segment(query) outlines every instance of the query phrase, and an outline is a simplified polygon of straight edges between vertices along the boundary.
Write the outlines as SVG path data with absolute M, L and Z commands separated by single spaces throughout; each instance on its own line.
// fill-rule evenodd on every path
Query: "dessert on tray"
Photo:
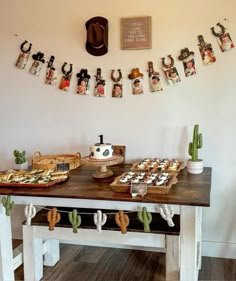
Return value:
M 48 169 L 49 170 L 39 169 L 34 169 L 32 170 L 9 170 L 1 172 L 0 173 L 0 184 L 1 186 L 8 185 L 15 185 L 13 186 L 21 185 L 19 186 L 25 185 L 23 186 L 32 185 L 51 185 L 57 182 L 64 181 L 68 179 L 68 171 L 64 171 L 60 170 L 55 171 Z
M 133 164 L 131 170 L 136 171 L 143 171 L 141 170 L 148 171 L 156 171 L 161 170 L 161 171 L 165 170 L 168 171 L 172 171 L 179 172 L 180 170 L 183 166 L 183 162 L 180 161 L 175 159 L 168 159 L 150 158 L 146 158 L 142 160 Z
M 111 183 L 111 187 L 114 191 L 119 192 L 130 192 L 130 188 L 133 182 L 134 183 L 146 183 L 147 185 L 147 192 L 150 193 L 168 193 L 172 185 L 176 183 L 177 181 L 177 173 L 160 171 L 153 172 L 147 171 L 128 171 L 130 172 L 126 172 L 115 178 L 115 180 Z

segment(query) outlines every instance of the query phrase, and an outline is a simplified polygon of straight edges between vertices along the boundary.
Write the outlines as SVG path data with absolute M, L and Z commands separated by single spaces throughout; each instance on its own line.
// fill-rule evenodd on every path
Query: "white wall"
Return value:
M 105 141 L 127 145 L 127 160 L 131 162 L 144 157 L 174 157 L 187 160 L 187 145 L 191 138 L 193 124 L 198 123 L 204 138 L 204 146 L 200 151 L 200 156 L 205 160 L 205 166 L 213 166 L 213 177 L 211 199 L 211 207 L 203 210 L 203 226 L 204 254 L 236 258 L 235 185 L 236 154 L 234 147 L 236 138 L 235 123 L 235 78 L 236 48 L 224 53 L 221 52 L 209 28 L 220 22 L 227 25 L 232 39 L 236 42 L 236 21 L 235 14 L 236 4 L 235 0 L 219 1 L 210 0 L 188 1 L 184 0 L 174 1 L 153 0 L 141 1 L 111 1 L 105 0 L 95 1 L 59 0 L 55 1 L 1 0 L 0 33 L 0 66 L 2 82 L 0 120 L 1 127 L 0 150 L 0 169 L 12 168 L 13 149 L 26 150 L 29 161 L 33 152 L 38 150 L 45 154 L 81 152 L 84 157 L 88 154 L 88 146 L 98 140 L 98 135 L 103 133 Z M 64 61 L 75 64 L 70 93 L 61 92 L 57 87 L 44 85 L 45 67 L 39 78 L 28 73 L 31 61 L 25 70 L 19 70 L 14 65 L 19 53 L 19 46 L 25 39 L 33 43 L 33 52 L 42 51 L 46 56 L 55 55 L 58 70 Z M 131 51 L 120 50 L 120 17 L 152 16 L 152 49 Z M 84 23 L 90 18 L 98 15 L 106 17 L 109 21 L 109 53 L 101 57 L 94 57 L 88 54 L 84 47 L 86 35 Z M 161 71 L 164 89 L 163 93 L 151 94 L 148 89 L 147 72 L 147 61 L 152 60 L 157 70 L 161 70 L 161 58 L 170 54 L 175 58 L 177 67 L 182 79 L 181 83 L 172 87 L 167 85 Z M 107 95 L 104 99 L 91 96 L 79 96 L 75 94 L 76 84 L 76 73 L 85 66 L 93 78 L 97 67 L 101 67 L 107 82 Z M 181 49 L 186 47 L 195 52 L 198 75 L 185 79 L 182 64 L 177 59 Z M 197 38 L 200 34 L 204 35 L 205 40 L 212 43 L 217 59 L 215 64 L 203 67 L 197 46 Z M 119 68 L 123 71 L 125 93 L 123 99 L 111 99 L 111 89 L 110 70 Z M 132 96 L 130 82 L 127 77 L 133 67 L 138 67 L 145 75 L 145 95 Z M 224 22 L 223 18 L 228 18 L 230 22 Z M 92 78 L 91 89 L 95 85 Z

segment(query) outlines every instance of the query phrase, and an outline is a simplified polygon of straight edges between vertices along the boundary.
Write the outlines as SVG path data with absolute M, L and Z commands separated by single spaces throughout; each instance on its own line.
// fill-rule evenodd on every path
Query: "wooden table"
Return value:
M 203 174 L 197 175 L 188 174 L 184 168 L 178 175 L 178 183 L 172 187 L 168 194 L 154 194 L 146 195 L 144 198 L 138 197 L 131 198 L 130 194 L 122 193 L 117 193 L 112 190 L 109 184 L 113 181 L 114 177 L 130 169 L 131 165 L 123 164 L 111 167 L 114 173 L 113 177 L 101 179 L 93 179 L 92 174 L 96 168 L 83 166 L 70 172 L 70 177 L 67 182 L 44 188 L 17 187 L 11 188 L 0 187 L 0 198 L 5 195 L 11 195 L 13 201 L 17 204 L 26 204 L 33 203 L 33 205 L 84 208 L 104 209 L 127 210 L 133 211 L 146 206 L 149 212 L 157 212 L 157 205 L 162 204 L 174 205 L 175 214 L 180 214 L 180 280 L 188 280 L 197 281 L 198 277 L 198 271 L 201 265 L 201 224 L 202 220 L 201 207 L 210 207 L 210 201 L 211 177 L 212 168 L 204 168 Z M 13 257 L 11 224 L 10 217 L 5 216 L 5 210 L 0 202 L 0 281 L 14 280 L 14 270 L 20 263 L 21 256 Z

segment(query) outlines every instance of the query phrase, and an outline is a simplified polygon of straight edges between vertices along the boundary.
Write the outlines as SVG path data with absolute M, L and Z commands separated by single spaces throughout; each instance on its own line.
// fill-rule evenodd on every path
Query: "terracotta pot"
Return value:
M 187 169 L 188 173 L 195 174 L 199 174 L 203 172 L 203 160 L 199 159 L 198 161 L 193 161 L 189 159 L 187 162 Z

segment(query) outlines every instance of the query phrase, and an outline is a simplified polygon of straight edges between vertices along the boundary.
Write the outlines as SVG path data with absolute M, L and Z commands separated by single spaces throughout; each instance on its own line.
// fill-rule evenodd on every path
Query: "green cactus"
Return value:
M 22 164 L 26 162 L 26 158 L 25 157 L 26 153 L 25 151 L 21 152 L 17 151 L 19 150 L 14 150 L 13 153 L 15 157 L 15 163 L 18 164 Z
M 11 199 L 10 195 L 7 195 L 7 197 L 3 197 L 2 199 L 2 203 L 5 208 L 5 212 L 6 216 L 10 216 L 10 212 L 14 206 L 15 202 L 14 204 L 14 201 L 11 201 Z
M 202 134 L 198 132 L 199 130 L 199 125 L 196 124 L 194 127 L 193 138 L 192 142 L 189 143 L 188 154 L 192 157 L 192 161 L 198 161 L 198 149 L 202 148 L 203 143 L 202 140 Z
M 74 208 L 73 212 L 69 212 L 69 215 L 68 215 L 70 223 L 72 224 L 73 228 L 73 232 L 76 233 L 78 232 L 77 228 L 80 226 L 81 222 L 81 216 L 77 214 L 77 210 L 75 209 Z
M 143 223 L 144 227 L 144 232 L 150 232 L 150 226 L 149 226 L 152 220 L 152 215 L 147 210 L 145 206 L 144 208 L 143 206 L 142 211 L 138 211 L 138 219 Z

